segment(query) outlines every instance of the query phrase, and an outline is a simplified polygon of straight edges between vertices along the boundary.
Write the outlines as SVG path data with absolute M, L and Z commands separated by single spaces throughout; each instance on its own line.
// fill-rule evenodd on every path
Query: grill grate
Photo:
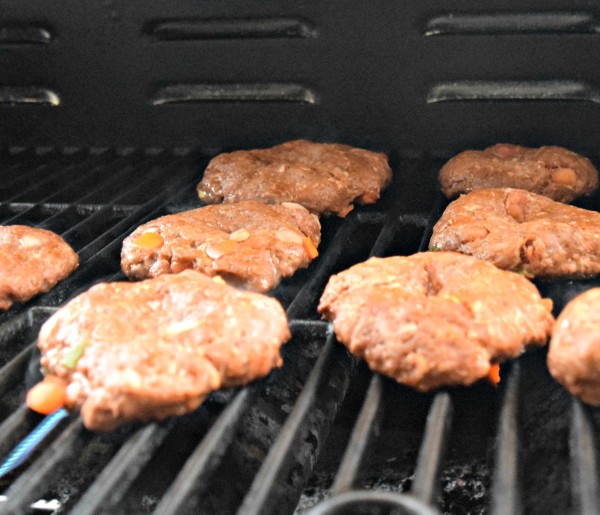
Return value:
M 600 413 L 570 398 L 546 373 L 544 350 L 535 350 L 503 368 L 500 388 L 482 384 L 422 395 L 375 374 L 349 356 L 315 312 L 319 296 L 329 276 L 372 255 L 410 254 L 426 246 L 432 226 L 444 207 L 433 179 L 439 164 L 426 157 L 392 161 L 396 174 L 393 186 L 375 206 L 359 208 L 344 219 L 324 218 L 321 255 L 309 268 L 286 280 L 273 293 L 287 309 L 293 339 L 283 347 L 284 367 L 245 388 L 216 392 L 194 413 L 158 423 L 125 426 L 109 434 L 89 433 L 75 414 L 62 421 L 22 467 L 0 481 L 0 512 L 26 514 L 39 499 L 54 502 L 38 504 L 34 511 L 57 509 L 79 513 L 294 513 L 298 514 L 371 513 L 594 513 L 598 511 L 597 429 Z M 80 255 L 80 269 L 50 292 L 0 315 L 0 457 L 4 457 L 41 419 L 22 405 L 25 393 L 37 373 L 36 335 L 41 325 L 64 301 L 99 281 L 120 279 L 119 258 L 122 239 L 141 223 L 158 216 L 199 205 L 193 188 L 208 157 L 201 153 L 103 149 L 11 149 L 2 157 L 10 178 L 0 188 L 0 223 L 23 223 L 47 228 L 62 234 Z M 539 282 L 540 291 L 554 299 L 558 311 L 575 294 L 597 284 L 598 280 Z M 584 201 L 587 208 L 598 209 L 598 196 Z

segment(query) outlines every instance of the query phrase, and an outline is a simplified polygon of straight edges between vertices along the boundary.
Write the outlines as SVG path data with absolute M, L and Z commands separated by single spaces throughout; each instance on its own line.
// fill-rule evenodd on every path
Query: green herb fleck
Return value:
M 63 364 L 66 368 L 71 369 L 75 368 L 77 363 L 82 356 L 84 352 L 87 342 L 81 342 L 72 349 L 66 356 L 63 360 Z
M 530 279 L 534 278 L 533 277 L 533 275 L 528 272 L 525 268 L 526 267 L 519 267 L 514 270 L 515 273 L 522 275 L 527 278 Z
M 435 245 L 428 249 L 432 252 L 438 252 L 442 250 L 440 245 Z

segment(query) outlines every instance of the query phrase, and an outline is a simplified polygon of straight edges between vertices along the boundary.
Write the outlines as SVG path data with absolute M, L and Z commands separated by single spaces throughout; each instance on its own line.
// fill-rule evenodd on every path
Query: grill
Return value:
M 163 422 L 128 426 L 108 434 L 89 433 L 75 414 L 62 421 L 22 467 L 0 481 L 4 496 L 0 508 L 7 513 L 62 510 L 77 513 L 302 513 L 496 513 L 594 513 L 599 505 L 595 456 L 598 413 L 571 399 L 546 373 L 544 350 L 535 350 L 503 368 L 500 388 L 485 384 L 422 395 L 372 373 L 350 357 L 315 311 L 328 276 L 372 255 L 410 254 L 426 247 L 432 225 L 445 206 L 432 179 L 441 162 L 424 157 L 417 159 L 396 157 L 392 161 L 396 180 L 377 205 L 357 209 L 344 219 L 324 218 L 321 255 L 310 267 L 284 282 L 272 293 L 285 305 L 294 337 L 283 349 L 284 367 L 248 387 L 215 393 L 195 413 Z M 82 257 L 80 268 L 52 291 L 1 315 L 0 338 L 2 344 L 0 454 L 5 455 L 41 421 L 22 405 L 26 388 L 37 379 L 39 360 L 34 343 L 40 326 L 59 304 L 98 281 L 124 279 L 118 267 L 121 239 L 145 220 L 197 206 L 194 184 L 208 156 L 195 152 L 178 152 L 18 150 L 6 153 L 5 162 L 18 173 L 3 188 L 2 223 L 28 223 L 60 232 Z M 554 299 L 558 311 L 569 298 L 594 284 L 594 280 L 539 283 L 539 288 Z M 97 175 L 110 172 L 113 181 L 96 182 Z M 432 209 L 426 198 L 438 198 Z M 43 180 L 32 181 L 44 169 Z
M 441 164 L 457 151 L 507 141 L 526 145 L 559 144 L 584 153 L 599 165 L 598 12 L 587 0 L 503 1 L 491 5 L 465 0 L 441 7 L 435 0 L 296 2 L 159 0 L 64 1 L 49 10 L 47 2 L 7 0 L 0 15 L 0 44 L 4 75 L 0 81 L 0 223 L 40 226 L 61 234 L 79 253 L 80 269 L 49 292 L 0 314 L 0 459 L 36 427 L 42 418 L 23 407 L 25 392 L 39 377 L 39 358 L 34 344 L 41 324 L 65 301 L 100 281 L 123 280 L 118 261 L 123 238 L 144 221 L 199 205 L 194 187 L 210 157 L 221 150 L 267 146 L 296 137 L 342 142 L 389 153 L 395 180 L 376 205 L 358 208 L 345 218 L 324 218 L 319 258 L 271 292 L 286 308 L 293 337 L 283 348 L 284 367 L 245 388 L 216 392 L 194 413 L 158 423 L 125 426 L 105 435 L 87 432 L 77 414 L 63 419 L 21 467 L 0 480 L 0 513 L 179 513 L 300 514 L 597 514 L 600 510 L 597 457 L 600 412 L 573 399 L 547 374 L 545 349 L 536 349 L 503 366 L 499 388 L 484 383 L 422 395 L 373 373 L 344 350 L 315 310 L 329 276 L 373 255 L 407 255 L 425 249 L 432 227 L 446 205 L 434 180 Z M 600 283 L 600 279 L 538 282 L 541 293 L 553 299 L 556 313 L 575 295 Z M 600 211 L 599 193 L 577 205 Z

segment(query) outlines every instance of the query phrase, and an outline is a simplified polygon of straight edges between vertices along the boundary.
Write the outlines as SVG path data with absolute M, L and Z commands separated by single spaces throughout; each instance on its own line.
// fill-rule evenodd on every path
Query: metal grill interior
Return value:
M 238 0 L 67 0 L 51 5 L 42 0 L 5 0 L 0 13 L 0 147 L 0 224 L 21 223 L 50 229 L 62 235 L 80 255 L 80 269 L 48 293 L 0 314 L 0 459 L 41 420 L 23 406 L 24 394 L 39 372 L 34 343 L 40 326 L 63 302 L 99 281 L 123 279 L 119 265 L 121 242 L 136 226 L 155 217 L 200 205 L 193 189 L 210 157 L 220 150 L 261 147 L 297 137 L 346 143 L 389 153 L 394 174 L 393 184 L 376 205 L 357 209 L 344 219 L 324 218 L 320 257 L 272 292 L 286 308 L 294 337 L 283 349 L 284 367 L 248 387 L 213 394 L 194 414 L 160 423 L 127 426 L 109 434 L 90 434 L 75 414 L 62 422 L 20 469 L 0 480 L 0 512 L 147 513 L 333 514 L 600 513 L 597 459 L 600 412 L 574 400 L 548 375 L 543 348 L 503 366 L 499 388 L 484 383 L 422 395 L 375 375 L 347 354 L 315 311 L 328 276 L 372 255 L 407 255 L 425 248 L 431 228 L 444 206 L 434 177 L 443 161 L 459 151 L 506 141 L 531 146 L 557 144 L 584 153 L 599 166 L 600 116 L 600 16 L 590 0 L 459 0 L 442 5 L 437 0 L 332 0 L 328 2 Z M 600 280 L 538 282 L 541 293 L 553 299 L 557 313 L 573 295 L 599 284 Z M 599 211 L 599 194 L 577 204 Z
M 416 159 L 392 156 L 394 183 L 375 206 L 358 208 L 345 218 L 324 218 L 321 254 L 309 268 L 284 281 L 272 294 L 285 305 L 294 337 L 283 347 L 284 367 L 248 387 L 215 393 L 195 413 L 158 423 L 126 426 L 110 434 L 88 433 L 77 414 L 63 421 L 23 466 L 0 481 L 0 510 L 10 513 L 56 510 L 77 513 L 308 513 L 314 514 L 355 513 L 593 513 L 599 505 L 595 456 L 600 412 L 571 399 L 547 374 L 544 349 L 533 351 L 504 367 L 499 388 L 484 383 L 422 395 L 374 374 L 350 357 L 315 311 L 319 296 L 330 275 L 372 255 L 410 254 L 424 248 L 432 225 L 444 206 L 433 177 L 441 162 L 424 157 Z M 124 279 L 118 266 L 122 238 L 146 220 L 199 205 L 194 187 L 209 156 L 197 152 L 85 150 L 13 150 L 2 155 L 4 163 L 17 173 L 2 185 L 1 223 L 24 223 L 54 230 L 62 235 L 81 255 L 80 269 L 48 293 L 0 315 L 0 456 L 6 455 L 41 419 L 23 406 L 25 391 L 39 373 L 35 342 L 40 325 L 61 303 L 99 281 Z M 570 297 L 594 284 L 594 280 L 539 283 L 540 289 L 555 300 L 557 312 Z M 98 183 L 95 176 L 109 171 L 114 180 Z M 585 201 L 586 208 L 600 207 L 598 196 Z M 438 198 L 434 205 L 423 199 Z

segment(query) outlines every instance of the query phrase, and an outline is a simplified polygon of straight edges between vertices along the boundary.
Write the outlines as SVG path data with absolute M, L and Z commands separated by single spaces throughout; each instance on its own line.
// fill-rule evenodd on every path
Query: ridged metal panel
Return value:
M 137 0 L 83 3 L 67 0 L 49 10 L 44 2 L 5 2 L 0 18 L 3 76 L 0 92 L 0 136 L 7 145 L 137 146 L 235 148 L 269 145 L 293 137 L 335 140 L 417 155 L 425 149 L 446 157 L 458 149 L 506 141 L 528 144 L 560 144 L 590 151 L 599 137 L 597 94 L 600 77 L 595 57 L 600 53 L 597 10 L 584 1 L 523 2 L 505 0 L 491 5 L 466 0 L 444 8 L 431 0 L 314 3 L 308 2 L 195 2 L 187 0 L 148 2 Z

